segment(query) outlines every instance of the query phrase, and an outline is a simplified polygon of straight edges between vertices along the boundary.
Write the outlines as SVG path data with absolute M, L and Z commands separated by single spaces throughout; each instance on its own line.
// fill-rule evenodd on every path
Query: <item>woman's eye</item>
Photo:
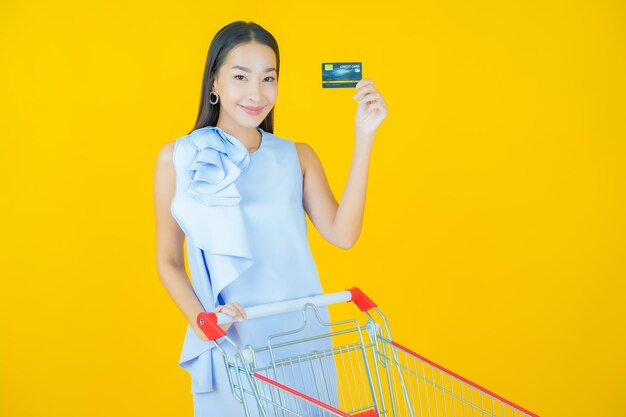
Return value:
M 245 78 L 245 76 L 243 75 L 235 75 L 235 78 L 239 80 L 241 80 L 241 78 L 237 78 L 237 77 L 241 77 Z
M 269 80 L 272 81 L 274 80 L 274 77 L 270 76 L 266 77 L 265 80 L 271 79 Z

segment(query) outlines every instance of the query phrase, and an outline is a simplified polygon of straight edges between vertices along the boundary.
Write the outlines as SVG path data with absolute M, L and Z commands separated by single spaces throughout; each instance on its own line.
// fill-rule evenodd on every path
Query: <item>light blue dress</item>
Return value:
M 170 210 L 186 236 L 187 258 L 194 290 L 206 311 L 211 311 L 219 304 L 238 302 L 244 307 L 319 294 L 323 293 L 315 263 L 309 248 L 303 200 L 302 172 L 294 142 L 257 128 L 262 135 L 260 147 L 252 153 L 237 139 L 219 128 L 208 126 L 176 139 L 173 156 L 176 178 L 176 189 Z M 212 343 L 199 339 L 189 324 L 178 364 L 191 374 L 196 416 L 244 416 L 243 408 L 232 396 L 222 356 Z M 276 317 L 248 320 L 232 325 L 227 334 L 241 347 L 266 345 L 268 335 L 297 328 L 303 323 L 303 313 L 289 313 Z M 277 353 L 280 358 L 316 349 L 328 349 L 332 344 L 326 339 L 303 346 L 297 345 Z M 306 334 L 325 332 L 325 328 L 310 319 Z M 325 322 L 329 320 L 327 308 L 319 310 Z M 311 387 L 295 386 L 297 390 L 310 391 Z M 220 344 L 230 351 L 225 343 Z

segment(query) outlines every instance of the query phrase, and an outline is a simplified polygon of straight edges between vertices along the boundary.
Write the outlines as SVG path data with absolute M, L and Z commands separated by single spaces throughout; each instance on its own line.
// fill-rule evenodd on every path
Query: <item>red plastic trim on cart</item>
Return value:
M 352 288 L 347 290 L 352 294 L 352 298 L 350 301 L 354 302 L 358 307 L 362 311 L 368 311 L 369 309 L 377 307 L 377 304 L 375 303 L 368 297 L 357 287 Z
M 439 365 L 424 357 L 401 345 L 397 343 L 392 341 L 393 345 L 409 354 L 414 356 L 422 360 L 447 374 L 451 375 L 456 378 L 481 391 L 505 403 L 521 412 L 534 417 L 539 417 L 538 415 L 527 410 L 513 403 L 469 380 Z
M 365 412 L 350 416 L 350 415 L 344 412 L 318 400 L 314 398 L 293 389 L 280 383 L 255 372 L 254 377 L 272 385 L 314 404 L 322 408 L 327 411 L 331 412 L 339 416 L 344 417 L 377 417 L 377 414 L 375 410 L 369 410 Z
M 197 323 L 200 328 L 207 337 L 212 341 L 224 336 L 226 336 L 226 332 L 217 324 L 217 317 L 215 313 L 201 312 L 197 317 Z

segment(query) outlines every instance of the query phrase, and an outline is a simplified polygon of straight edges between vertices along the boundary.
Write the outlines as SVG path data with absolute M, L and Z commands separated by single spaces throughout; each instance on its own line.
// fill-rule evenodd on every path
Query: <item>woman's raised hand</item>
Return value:
M 386 103 L 379 91 L 375 88 L 373 80 L 364 78 L 358 82 L 356 86 L 357 90 L 353 97 L 358 103 L 355 121 L 355 133 L 357 137 L 362 136 L 372 137 L 376 130 L 388 113 Z

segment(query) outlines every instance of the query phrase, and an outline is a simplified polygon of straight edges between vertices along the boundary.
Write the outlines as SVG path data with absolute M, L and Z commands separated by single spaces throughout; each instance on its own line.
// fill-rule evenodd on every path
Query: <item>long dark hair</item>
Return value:
M 219 116 L 219 105 L 210 105 L 209 96 L 216 74 L 223 63 L 229 51 L 239 44 L 254 41 L 268 46 L 273 49 L 276 57 L 276 79 L 278 80 L 280 66 L 279 49 L 276 41 L 272 34 L 256 23 L 241 21 L 235 21 L 225 26 L 217 32 L 210 45 L 205 66 L 203 78 L 199 111 L 195 125 L 190 133 L 197 129 L 209 126 L 216 126 Z M 274 107 L 258 127 L 269 133 L 273 133 Z

